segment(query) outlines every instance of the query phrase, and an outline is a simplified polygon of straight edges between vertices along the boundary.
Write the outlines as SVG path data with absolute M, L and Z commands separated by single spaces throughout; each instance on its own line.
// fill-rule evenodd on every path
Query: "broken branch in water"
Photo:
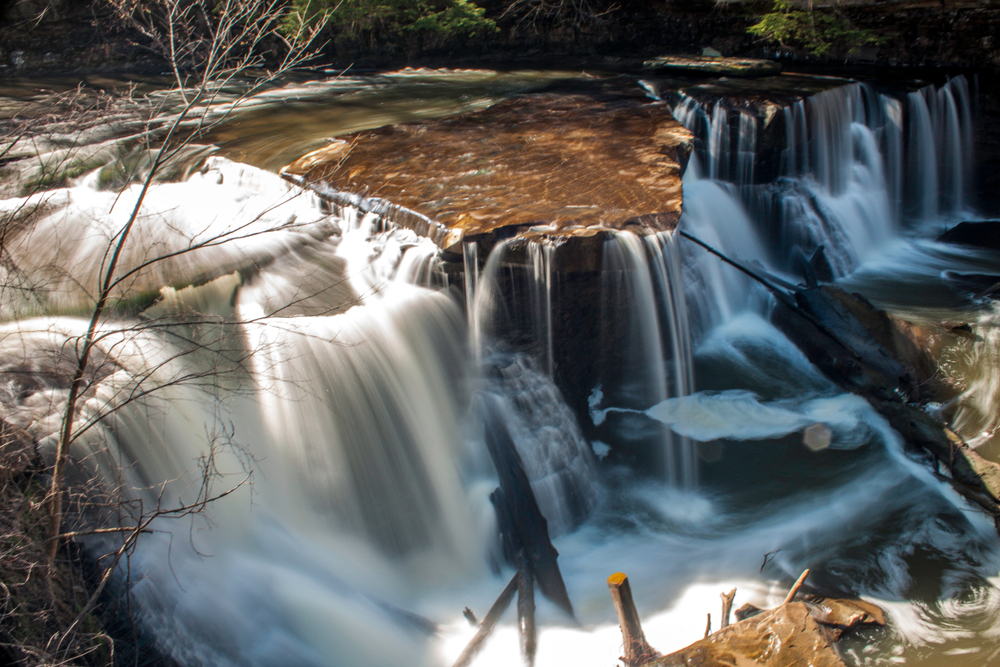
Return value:
M 537 648 L 537 642 L 535 618 L 534 585 L 534 579 L 529 559 L 521 548 L 517 554 L 517 558 L 519 570 L 518 585 L 518 597 L 517 606 L 521 653 L 527 667 L 533 667 Z
M 629 667 L 636 667 L 644 664 L 660 656 L 658 652 L 649 645 L 642 630 L 638 612 L 636 608 L 627 576 L 623 573 L 615 573 L 610 576 L 607 581 L 621 629 L 623 641 L 623 655 L 620 659 Z
M 760 568 L 760 572 L 763 572 L 764 567 L 772 560 L 775 558 L 777 553 L 781 551 L 780 547 L 779 549 L 765 554 L 762 564 Z
M 482 648 L 502 614 L 509 605 L 518 589 L 520 573 L 516 573 L 491 607 L 481 623 L 478 631 L 470 641 L 452 667 L 467 667 Z
M 810 571 L 809 569 L 805 569 L 795 582 L 791 588 L 784 601 L 784 605 L 792 601 L 804 583 Z
M 722 600 L 722 614 L 720 626 L 720 629 L 725 628 L 730 624 L 730 616 L 737 588 L 733 588 L 729 593 L 720 593 L 720 597 Z

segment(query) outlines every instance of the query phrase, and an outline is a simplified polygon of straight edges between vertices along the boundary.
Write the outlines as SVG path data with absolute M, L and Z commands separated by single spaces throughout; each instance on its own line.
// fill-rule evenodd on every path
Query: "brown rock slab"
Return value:
M 862 600 L 830 599 L 817 598 L 809 601 L 808 606 L 811 615 L 817 622 L 834 630 L 835 635 L 838 639 L 843 633 L 860 625 L 874 625 L 885 626 L 884 612 L 876 605 Z
M 813 616 L 808 605 L 802 602 L 792 602 L 753 616 L 721 630 L 681 650 L 649 663 L 644 667 L 794 667 L 804 665 L 815 667 L 846 667 L 832 646 L 830 636 Z
M 487 251 L 496 238 L 539 236 L 558 239 L 589 238 L 625 228 L 641 234 L 672 230 L 680 217 L 682 198 L 681 177 L 692 148 L 692 136 L 672 116 L 667 105 L 647 99 L 638 88 L 608 89 L 597 84 L 588 89 L 544 92 L 513 97 L 481 111 L 441 119 L 396 125 L 339 137 L 339 142 L 304 157 L 282 170 L 288 179 L 316 187 L 320 194 L 343 192 L 391 203 L 443 227 L 447 233 L 431 235 L 443 248 L 454 248 L 463 239 L 477 238 Z

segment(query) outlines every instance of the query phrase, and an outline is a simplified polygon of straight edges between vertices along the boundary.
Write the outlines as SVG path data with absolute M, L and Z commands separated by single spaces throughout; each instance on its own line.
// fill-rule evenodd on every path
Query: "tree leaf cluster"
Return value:
M 468 0 L 292 0 L 291 9 L 282 26 L 282 31 L 289 35 L 325 17 L 329 28 L 339 37 L 356 38 L 364 34 L 377 36 L 389 40 L 414 32 L 427 32 L 447 37 L 456 36 L 471 36 L 498 31 L 495 22 L 485 16 L 485 9 Z
M 803 48 L 811 54 L 818 57 L 827 55 L 836 47 L 852 52 L 865 45 L 877 45 L 885 40 L 873 31 L 856 28 L 847 17 L 835 10 L 826 8 L 816 9 L 811 6 L 807 9 L 799 9 L 789 0 L 775 0 L 772 11 L 762 17 L 760 21 L 746 30 L 751 34 L 768 41 L 774 41 L 785 47 L 796 46 Z

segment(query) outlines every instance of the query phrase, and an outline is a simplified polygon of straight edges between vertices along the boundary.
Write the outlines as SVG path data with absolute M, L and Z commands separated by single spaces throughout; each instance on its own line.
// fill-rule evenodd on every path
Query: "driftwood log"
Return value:
M 795 596 L 801 588 L 809 574 L 810 570 L 806 568 L 794 583 L 787 595 L 784 601 L 784 605 L 792 602 Z
M 518 583 L 518 599 L 517 604 L 520 645 L 523 660 L 527 667 L 533 667 L 537 648 L 537 638 L 535 618 L 534 581 L 530 562 L 522 549 L 518 553 L 519 576 Z

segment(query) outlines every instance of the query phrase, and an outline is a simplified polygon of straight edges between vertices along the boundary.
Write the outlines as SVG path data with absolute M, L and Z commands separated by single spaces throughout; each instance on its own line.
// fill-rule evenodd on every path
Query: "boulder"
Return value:
M 938 242 L 984 248 L 994 250 L 1000 250 L 1000 220 L 989 220 L 991 221 L 962 222 L 945 232 L 937 238 Z

